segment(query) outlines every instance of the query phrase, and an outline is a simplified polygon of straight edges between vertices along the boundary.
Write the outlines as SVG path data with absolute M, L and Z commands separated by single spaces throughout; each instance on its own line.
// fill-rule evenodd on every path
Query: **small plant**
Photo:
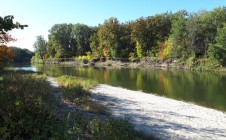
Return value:
M 94 80 L 83 78 L 73 76 L 63 75 L 65 76 L 61 76 L 57 77 L 57 82 L 61 85 L 59 86 L 66 87 L 71 87 L 82 86 L 82 88 L 84 88 L 86 90 L 91 88 L 97 85 L 99 83 L 95 80 Z
M 135 53 L 131 52 L 129 54 L 129 60 L 133 62 L 136 58 L 135 55 Z
M 91 52 L 86 52 L 86 55 L 76 57 L 74 58 L 81 61 L 85 64 L 88 64 L 91 59 L 92 59 L 92 55 Z

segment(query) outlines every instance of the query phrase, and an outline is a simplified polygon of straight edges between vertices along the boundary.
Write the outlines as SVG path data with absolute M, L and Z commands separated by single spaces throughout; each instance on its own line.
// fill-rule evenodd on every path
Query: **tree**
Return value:
M 120 44 L 122 49 L 121 49 L 120 53 L 120 57 L 123 58 L 128 58 L 130 55 L 130 53 L 134 53 L 135 51 L 135 44 L 136 46 L 135 42 L 132 41 L 131 35 L 132 29 L 131 30 L 132 23 L 130 22 L 128 22 L 124 24 L 121 24 L 121 33 Z
M 8 34 L 8 30 L 9 31 L 13 29 L 24 29 L 24 27 L 29 27 L 26 25 L 22 25 L 19 23 L 17 21 L 15 25 L 13 22 L 14 17 L 12 15 L 8 15 L 8 16 L 3 17 L 5 18 L 0 17 L 0 62 L 11 61 L 12 61 L 13 57 L 15 57 L 15 53 L 7 46 L 3 44 L 5 44 L 11 41 L 12 41 L 16 40 L 12 38 L 10 34 Z
M 71 57 L 74 55 L 75 55 L 77 48 L 76 50 L 76 45 L 75 40 L 73 37 L 72 31 L 73 25 L 71 24 L 56 24 L 52 26 L 52 27 L 49 31 L 50 34 L 48 38 L 49 38 L 48 45 L 48 52 L 51 56 L 59 58 L 70 57 Z M 57 56 L 54 55 L 58 54 L 57 55 Z
M 40 35 L 36 37 L 36 41 L 33 46 L 34 46 L 35 52 L 36 53 L 41 56 L 39 57 L 43 59 L 45 57 L 43 56 L 47 54 L 47 42 L 44 38 L 44 37 Z
M 220 24 L 215 21 L 219 18 L 216 18 L 216 14 L 206 11 L 201 11 L 195 14 L 191 14 L 189 19 L 187 23 L 187 28 L 189 40 L 189 45 L 191 49 L 194 53 L 195 54 L 195 58 L 201 57 L 205 57 L 207 56 L 208 48 L 209 44 L 214 42 L 215 37 L 217 33 L 217 27 Z M 221 25 L 222 25 L 223 22 L 221 22 Z M 226 19 L 226 17 L 223 18 Z M 221 27 L 223 26 L 219 26 Z
M 169 38 L 172 42 L 172 50 L 170 56 L 174 58 L 183 58 L 187 56 L 189 52 L 187 48 L 188 48 L 187 42 L 188 38 L 188 34 L 186 28 L 187 19 L 186 17 L 188 16 L 188 12 L 184 10 L 181 10 L 177 12 L 173 14 L 172 14 L 170 18 L 171 18 L 172 26 L 170 32 L 171 33 L 169 37 Z
M 189 43 L 189 47 L 193 52 L 195 56 L 195 58 L 200 58 L 204 56 L 205 51 L 204 47 L 205 45 L 204 38 L 205 40 L 205 35 L 203 33 L 204 29 L 202 27 L 203 22 L 201 21 L 201 17 L 200 15 L 195 13 L 196 14 L 191 14 L 186 26 L 188 31 Z
M 136 21 L 132 23 L 131 29 L 132 29 L 131 33 L 132 41 L 136 43 L 136 47 L 138 43 L 139 45 L 141 50 L 142 50 L 141 54 L 147 54 L 144 52 L 147 52 L 149 50 L 147 46 L 148 46 L 148 41 L 147 43 L 148 37 L 148 33 L 146 29 L 147 29 L 146 20 L 142 17 L 136 20 Z
M 13 51 L 13 53 L 14 51 L 16 55 L 14 59 L 13 58 L 13 62 L 26 62 L 30 61 L 32 57 L 32 56 L 35 54 L 27 49 L 23 49 L 16 47 L 10 47 Z
M 171 25 L 170 17 L 168 13 L 164 13 L 166 14 L 158 14 L 154 16 L 150 16 L 146 18 L 143 18 L 143 17 L 136 20 L 132 25 L 132 39 L 134 42 L 138 42 L 141 46 L 143 52 L 141 53 L 145 56 L 149 56 L 150 55 L 150 51 L 155 57 L 159 49 L 159 47 L 162 41 L 163 43 L 168 37 L 170 33 Z
M 104 23 L 100 28 L 98 32 L 98 36 L 100 44 L 99 44 L 102 49 L 107 56 L 115 58 L 119 58 L 121 56 L 120 52 L 122 51 L 121 40 L 122 34 L 121 29 L 122 29 L 118 20 L 116 19 L 118 18 L 109 18 L 109 19 L 104 22 Z M 110 53 L 108 54 L 105 53 Z
M 171 24 L 172 24 L 170 18 L 171 14 L 167 13 L 162 13 L 164 14 L 158 14 L 156 15 L 152 18 L 148 18 L 148 28 L 150 32 L 149 37 L 149 41 L 150 50 L 155 57 L 157 53 L 158 53 L 161 48 L 161 44 L 163 44 L 168 38 L 170 34 Z
M 17 29 L 24 29 L 24 27 L 28 27 L 28 25 L 22 25 L 19 23 L 17 21 L 15 25 L 13 22 L 14 17 L 12 15 L 8 15 L 8 16 L 3 17 L 5 18 L 0 17 L 0 32 L 1 36 L 3 34 L 5 34 L 9 31 L 16 28 Z
M 14 51 L 10 48 L 5 45 L 0 45 L 0 62 L 11 62 L 16 55 Z
M 210 12 L 212 21 L 212 24 L 216 27 L 215 29 L 223 28 L 223 27 L 226 22 L 226 8 L 224 5 L 223 7 L 219 7 L 214 9 L 214 10 Z M 215 33 L 217 33 L 217 30 L 215 30 Z
M 97 27 L 92 27 L 82 24 L 56 24 L 50 29 L 49 33 L 47 49 L 42 52 L 47 51 L 48 57 L 60 58 L 71 57 L 81 55 L 86 55 L 87 52 L 92 51 L 92 57 L 100 58 L 99 57 L 119 58 L 138 57 L 140 58 L 150 56 L 158 57 L 162 59 L 182 59 L 184 60 L 193 57 L 197 60 L 200 58 L 205 61 L 209 58 L 217 59 L 223 64 L 225 63 L 223 56 L 224 48 L 222 51 L 223 43 L 217 39 L 224 35 L 220 31 L 225 26 L 226 20 L 226 7 L 220 7 L 210 11 L 201 11 L 190 14 L 186 10 L 181 10 L 175 13 L 164 13 L 146 17 L 142 17 L 134 21 L 124 23 L 120 23 L 117 18 L 109 18 L 102 24 Z
M 89 41 L 92 32 L 90 27 L 86 25 L 77 23 L 79 24 L 56 24 L 51 28 L 49 37 L 48 38 L 48 53 L 51 57 L 60 58 L 77 56 L 81 55 L 85 55 L 87 51 L 88 52 L 91 51 L 90 46 L 90 39 Z
M 76 55 L 85 55 L 87 51 L 88 52 L 91 51 L 90 46 L 90 42 L 89 40 L 91 35 L 91 31 L 90 27 L 86 26 L 88 25 L 80 24 L 79 23 L 74 25 L 73 24 L 72 32 L 72 36 L 76 43 Z
M 102 50 L 99 46 L 99 39 L 97 33 L 95 33 L 90 37 L 89 42 L 90 40 L 90 46 L 92 53 L 93 57 L 94 57 L 98 58 L 103 56 L 103 54 Z
M 218 30 L 217 35 L 215 39 L 216 43 L 210 45 L 209 56 L 217 60 L 221 65 L 226 66 L 226 24 L 224 24 L 223 28 L 218 28 Z

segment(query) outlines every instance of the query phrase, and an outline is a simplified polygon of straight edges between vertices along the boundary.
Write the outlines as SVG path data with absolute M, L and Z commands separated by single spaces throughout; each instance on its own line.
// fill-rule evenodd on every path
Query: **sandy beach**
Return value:
M 155 137 L 163 140 L 176 139 L 199 139 L 205 140 L 210 139 L 221 140 L 226 139 L 226 113 L 212 109 L 207 108 L 189 103 L 184 102 L 157 96 L 152 94 L 148 94 L 138 91 L 134 91 L 125 89 L 118 87 L 114 87 L 106 85 L 99 85 L 91 90 L 93 98 L 102 104 L 107 106 L 114 117 L 119 118 L 125 118 L 125 116 L 129 117 L 131 122 L 134 126 L 136 130 L 141 132 L 148 136 L 155 136 Z

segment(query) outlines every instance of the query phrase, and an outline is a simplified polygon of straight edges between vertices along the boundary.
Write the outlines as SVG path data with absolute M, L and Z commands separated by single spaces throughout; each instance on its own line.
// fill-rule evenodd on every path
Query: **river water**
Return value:
M 108 68 L 79 67 L 64 67 L 56 65 L 33 65 L 27 64 L 25 65 L 14 65 L 15 69 L 20 69 L 36 71 L 42 72 L 54 75 L 71 75 L 89 78 L 98 80 L 99 83 L 106 84 L 114 86 L 121 87 L 133 90 L 137 90 L 149 93 L 167 97 L 188 102 L 192 102 L 196 104 L 220 110 L 226 111 L 226 74 L 215 73 L 207 72 L 197 72 L 191 71 L 173 70 L 145 69 L 117 68 L 112 69 Z

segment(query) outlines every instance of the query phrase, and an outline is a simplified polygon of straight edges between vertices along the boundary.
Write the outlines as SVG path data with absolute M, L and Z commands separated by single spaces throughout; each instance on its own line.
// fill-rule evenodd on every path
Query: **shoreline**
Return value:
M 67 67 L 73 67 L 77 66 L 82 67 L 94 67 L 103 68 L 101 67 L 108 68 L 137 68 L 146 69 L 150 68 L 163 69 L 170 69 L 187 70 L 194 71 L 207 72 L 211 72 L 226 73 L 226 68 L 224 67 L 218 67 L 214 68 L 202 67 L 205 65 L 195 66 L 188 66 L 182 62 L 182 63 L 178 61 L 174 60 L 164 60 L 152 59 L 148 57 L 144 58 L 143 58 L 139 61 L 125 61 L 109 59 L 110 60 L 106 59 L 103 61 L 98 60 L 92 61 L 94 60 L 88 60 L 85 62 L 84 62 L 80 60 L 66 61 L 62 61 L 52 60 L 44 61 L 43 64 L 47 64 L 56 65 Z
M 212 109 L 199 106 L 194 104 L 167 98 L 145 93 L 138 91 L 134 91 L 125 89 L 118 87 L 114 87 L 102 84 L 92 89 L 91 90 L 93 99 L 109 108 L 112 115 L 116 118 L 122 119 L 126 116 L 128 116 L 135 129 L 140 132 L 147 136 L 154 136 L 160 139 L 213 139 L 226 139 L 226 113 Z

